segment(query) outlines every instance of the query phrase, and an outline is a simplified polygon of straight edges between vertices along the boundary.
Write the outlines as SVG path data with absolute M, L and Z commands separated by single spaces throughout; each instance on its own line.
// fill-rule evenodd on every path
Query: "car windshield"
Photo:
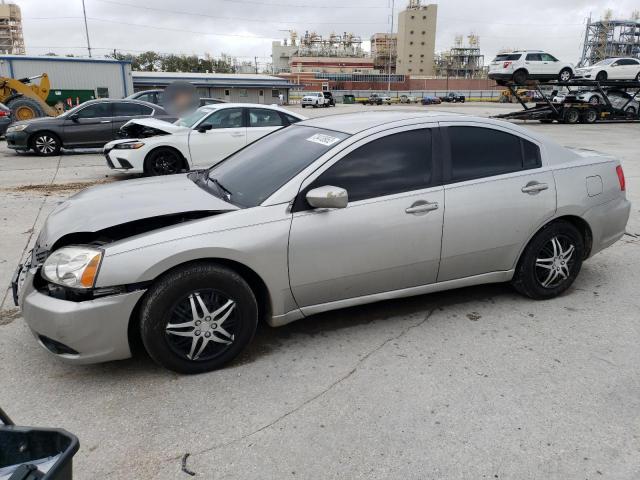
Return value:
M 616 60 L 611 58 L 610 59 L 606 59 L 596 63 L 594 66 L 599 65 L 608 65 L 614 62 Z
M 213 183 L 221 197 L 232 203 L 241 207 L 254 207 L 259 205 L 283 185 L 322 155 L 349 136 L 344 133 L 307 126 L 292 125 L 268 135 L 242 149 L 208 170 L 208 180 Z
M 211 112 L 211 110 L 204 111 L 199 109 L 181 118 L 174 122 L 174 125 L 192 128 L 198 121 Z

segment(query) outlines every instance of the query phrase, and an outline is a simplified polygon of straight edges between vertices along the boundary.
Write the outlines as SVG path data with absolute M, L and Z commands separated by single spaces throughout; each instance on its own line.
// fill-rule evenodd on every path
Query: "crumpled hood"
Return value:
M 38 249 L 48 249 L 59 239 L 67 234 L 81 232 L 95 232 L 110 227 L 138 220 L 160 216 L 190 212 L 215 211 L 220 212 L 237 210 L 237 207 L 203 190 L 188 178 L 187 173 L 169 176 L 148 178 L 136 180 L 129 180 L 88 188 L 71 197 L 59 205 L 48 217 L 37 241 Z
M 187 127 L 175 125 L 166 121 L 160 120 L 156 118 L 141 118 L 130 120 L 121 127 L 126 129 L 127 125 L 135 124 L 160 130 L 170 134 L 180 132 L 188 131 L 191 130 Z

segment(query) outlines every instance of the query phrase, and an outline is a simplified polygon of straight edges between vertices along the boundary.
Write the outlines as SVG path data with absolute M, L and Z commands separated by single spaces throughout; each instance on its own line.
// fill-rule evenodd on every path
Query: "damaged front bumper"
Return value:
M 107 296 L 79 302 L 55 298 L 34 288 L 34 279 L 39 270 L 26 264 L 20 267 L 14 276 L 14 300 L 21 306 L 24 319 L 40 345 L 66 363 L 79 364 L 97 363 L 128 358 L 131 356 L 128 334 L 129 322 L 136 305 L 146 290 L 139 290 Z
M 103 151 L 109 169 L 133 172 L 141 172 L 143 171 L 142 167 L 137 167 L 135 161 L 132 161 L 128 154 L 129 152 L 126 150 L 114 149 L 113 147 L 109 148 L 105 147 Z

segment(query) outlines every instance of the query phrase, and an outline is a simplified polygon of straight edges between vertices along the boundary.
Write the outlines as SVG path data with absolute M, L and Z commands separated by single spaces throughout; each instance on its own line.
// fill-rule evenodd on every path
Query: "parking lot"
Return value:
M 190 478 L 183 467 L 200 478 L 227 479 L 335 478 L 478 479 L 630 479 L 640 477 L 640 337 L 638 285 L 640 281 L 640 158 L 638 154 L 638 124 L 542 125 L 533 121 L 524 125 L 548 135 L 563 145 L 605 151 L 623 160 L 628 196 L 634 205 L 624 239 L 586 262 L 578 279 L 564 296 L 539 303 L 516 294 L 507 284 L 475 287 L 325 313 L 277 329 L 261 326 L 251 347 L 229 367 L 206 375 L 184 376 L 159 368 L 141 352 L 130 360 L 81 367 L 62 364 L 38 346 L 14 307 L 9 290 L 2 289 L 0 315 L 0 405 L 20 424 L 63 427 L 79 436 L 82 447 L 74 459 L 77 478 L 142 479 Z M 64 198 L 95 183 L 127 180 L 132 176 L 109 171 L 100 152 L 73 152 L 50 158 L 15 153 L 0 142 L 0 283 L 7 286 L 18 261 L 28 251 L 48 213 Z M 487 116 L 517 108 L 511 105 L 471 103 L 454 105 L 374 107 L 344 104 L 332 109 L 304 109 L 303 115 L 312 116 L 378 109 L 431 109 Z

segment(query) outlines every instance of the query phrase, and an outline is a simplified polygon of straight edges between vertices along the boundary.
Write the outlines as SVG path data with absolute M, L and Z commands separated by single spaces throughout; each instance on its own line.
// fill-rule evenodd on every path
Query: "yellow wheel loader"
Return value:
M 41 75 L 19 79 L 15 79 L 7 77 L 0 77 L 0 102 L 5 104 L 12 112 L 12 117 L 14 121 L 27 120 L 33 118 L 47 116 L 57 116 L 59 112 L 54 108 L 45 103 L 50 91 L 50 85 L 47 73 Z M 36 79 L 40 79 L 39 83 L 33 83 Z

